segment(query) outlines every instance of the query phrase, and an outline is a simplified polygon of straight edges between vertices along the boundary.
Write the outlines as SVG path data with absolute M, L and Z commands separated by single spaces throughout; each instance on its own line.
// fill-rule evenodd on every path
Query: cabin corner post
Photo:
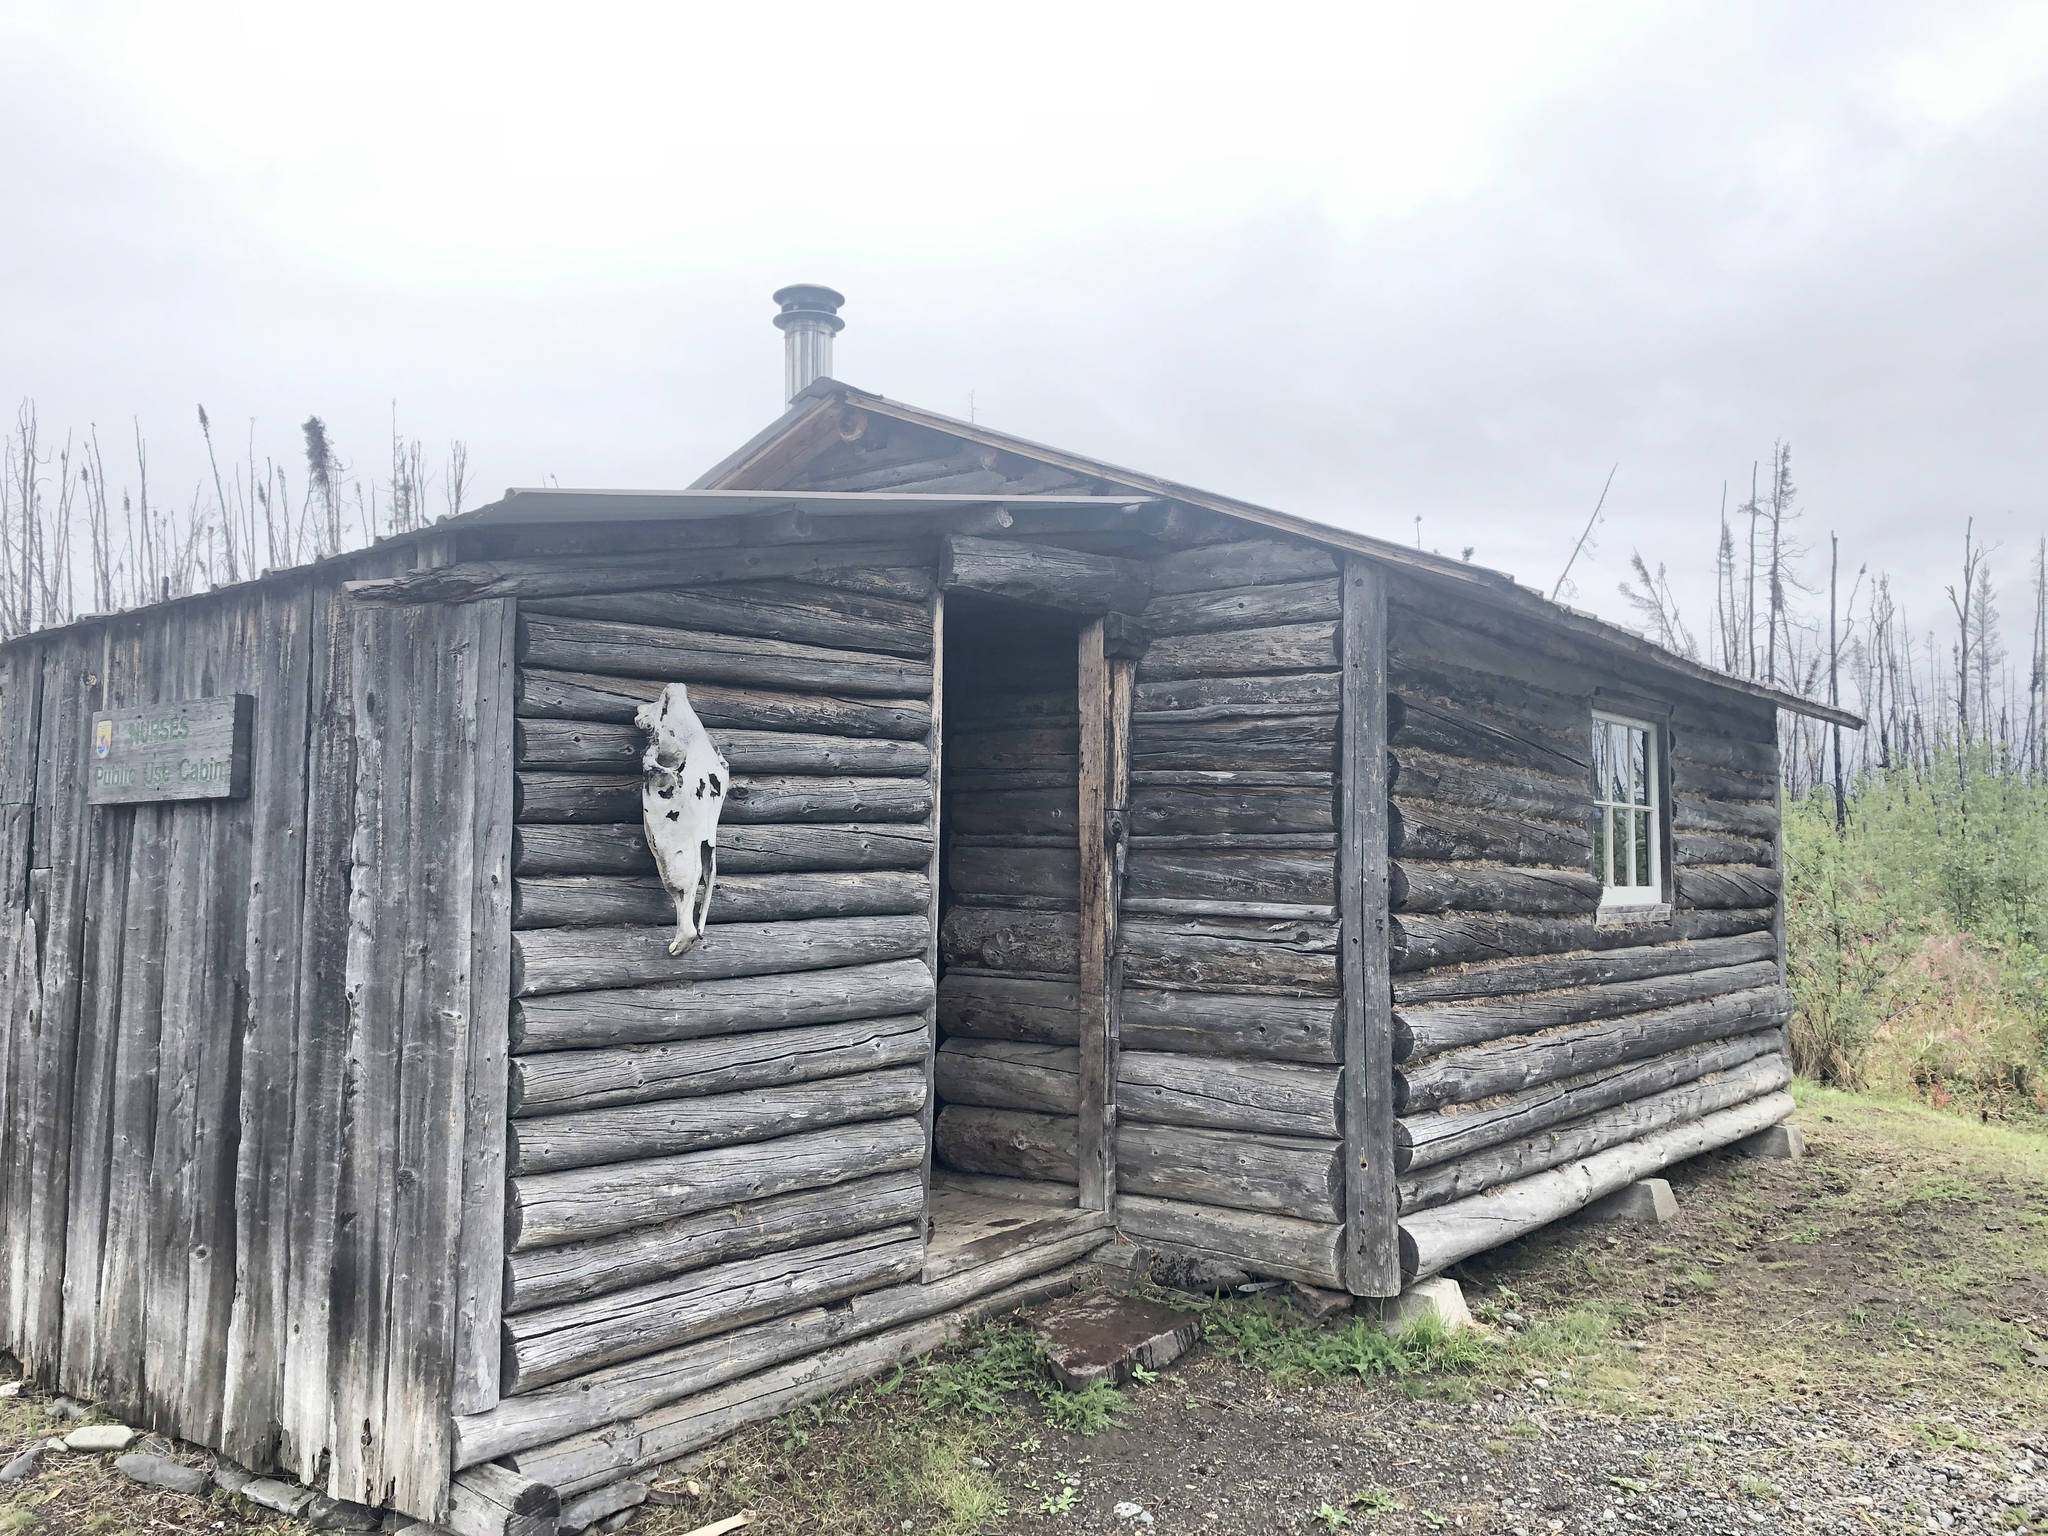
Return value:
M 1105 619 L 1097 617 L 1082 624 L 1078 646 L 1079 754 L 1078 850 L 1079 854 L 1079 1204 L 1084 1210 L 1113 1210 L 1116 1190 L 1118 1008 L 1121 968 L 1117 961 L 1117 918 L 1129 777 L 1129 725 L 1133 664 L 1108 656 Z
M 1346 557 L 1342 570 L 1338 875 L 1341 1004 L 1338 1023 L 1341 1059 L 1346 1231 L 1342 1266 L 1347 1289 L 1356 1295 L 1389 1296 L 1401 1290 L 1394 1155 L 1393 1032 L 1389 947 L 1387 738 L 1388 734 L 1387 597 L 1380 568 L 1361 557 Z
M 928 1249 L 931 1226 L 930 1207 L 937 1091 L 936 1082 L 939 1021 L 937 986 L 941 968 L 942 887 L 945 861 L 943 792 L 944 730 L 945 592 L 940 588 L 930 596 L 931 653 L 930 714 L 927 761 L 930 789 L 930 807 L 927 823 L 931 849 L 925 872 L 929 903 L 929 941 L 924 957 L 932 988 L 931 1000 L 925 1008 L 924 1097 L 920 1112 L 923 1146 L 921 1165 L 922 1201 L 921 1240 Z

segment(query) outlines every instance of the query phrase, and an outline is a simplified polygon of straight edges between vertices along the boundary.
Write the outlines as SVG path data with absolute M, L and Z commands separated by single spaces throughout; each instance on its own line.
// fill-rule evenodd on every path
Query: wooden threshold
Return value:
M 968 1188 L 952 1183 L 944 1170 L 934 1170 L 929 1202 L 932 1228 L 921 1278 L 927 1284 L 1020 1251 L 1110 1227 L 1110 1214 L 1047 1201 L 1039 1193 L 1047 1188 L 1062 1189 L 1070 1203 L 1076 1192 L 1067 1186 L 1043 1186 L 1027 1180 L 1001 1180 L 1021 1186 L 1016 1192 L 988 1192 L 985 1187 Z M 975 1186 L 985 1186 L 998 1181 L 977 1178 Z

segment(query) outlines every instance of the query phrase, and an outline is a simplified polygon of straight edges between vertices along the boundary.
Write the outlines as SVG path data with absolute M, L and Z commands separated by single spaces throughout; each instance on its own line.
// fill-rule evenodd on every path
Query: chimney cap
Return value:
M 834 334 L 843 329 L 845 322 L 836 312 L 845 301 L 844 295 L 825 285 L 800 283 L 782 287 L 771 296 L 781 312 L 773 319 L 777 328 L 786 331 L 796 324 L 806 324 L 823 328 Z

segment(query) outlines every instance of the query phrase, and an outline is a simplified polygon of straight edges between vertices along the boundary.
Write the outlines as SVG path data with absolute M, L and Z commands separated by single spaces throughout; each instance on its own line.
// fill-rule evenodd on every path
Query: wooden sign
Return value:
M 255 700 L 241 694 L 179 701 L 99 714 L 93 718 L 87 743 L 88 804 L 116 804 L 244 797 L 247 793 Z

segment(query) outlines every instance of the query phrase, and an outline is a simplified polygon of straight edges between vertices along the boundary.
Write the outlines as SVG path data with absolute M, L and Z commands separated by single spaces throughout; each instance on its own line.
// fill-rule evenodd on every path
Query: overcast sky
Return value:
M 105 5 L 12 3 L 0 12 L 0 128 L 12 173 L 0 220 L 0 387 L 36 401 L 46 426 L 144 427 L 158 489 L 198 481 L 197 402 L 225 436 L 298 463 L 297 422 L 318 412 L 359 470 L 381 465 L 394 399 L 401 427 L 434 443 L 464 438 L 484 497 L 507 485 L 681 486 L 780 409 L 781 358 L 767 295 L 789 280 L 827 281 L 849 294 L 835 372 L 863 388 L 1335 523 L 1474 557 L 1548 590 L 1611 465 L 1620 464 L 1594 554 L 1573 575 L 1578 605 L 1627 618 L 1615 588 L 1632 548 L 1668 563 L 1702 630 L 1722 482 L 1739 502 L 1753 462 L 1789 438 L 1809 542 L 1895 572 L 1916 615 L 1932 620 L 1968 515 L 2005 545 L 2007 613 L 2025 624 L 2020 561 L 2048 525 L 2042 427 L 2048 384 L 2048 5 L 1892 3 L 1293 8 L 1285 5 L 737 6 Z

